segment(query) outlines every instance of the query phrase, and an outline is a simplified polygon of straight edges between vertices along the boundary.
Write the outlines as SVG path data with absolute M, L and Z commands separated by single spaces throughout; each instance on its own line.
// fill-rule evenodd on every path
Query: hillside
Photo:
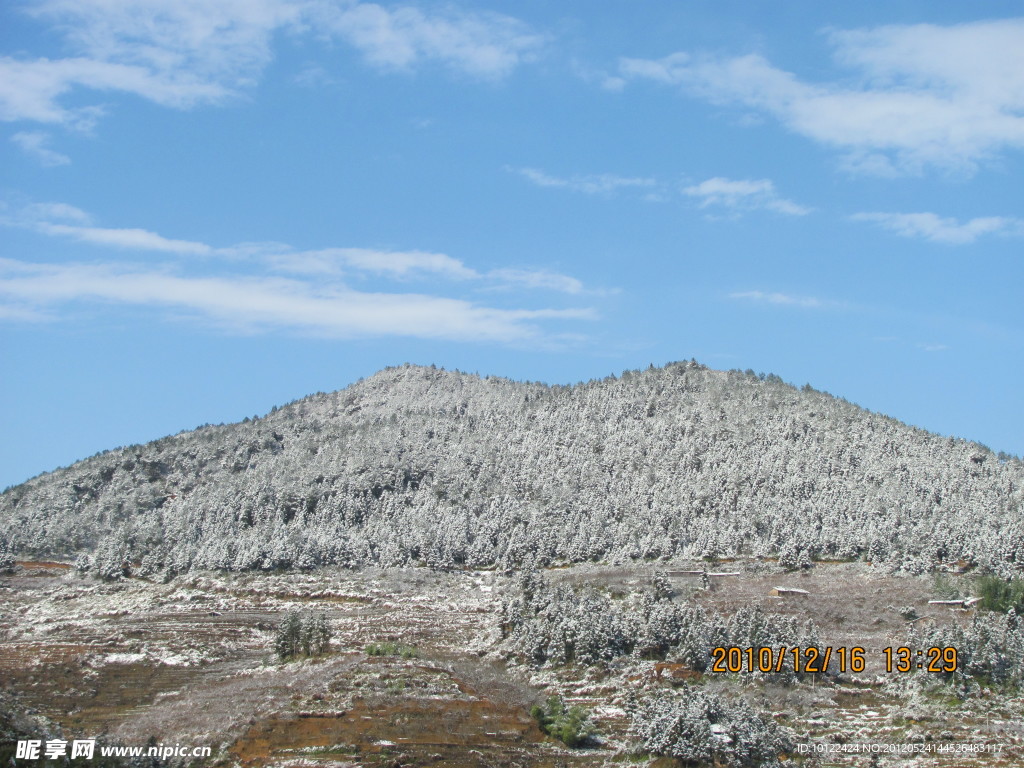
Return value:
M 75 560 L 103 575 L 179 573 L 194 569 L 263 570 L 331 564 L 392 566 L 417 563 L 443 568 L 749 555 L 822 560 L 865 559 L 916 572 L 958 560 L 1006 574 L 1024 569 L 1024 466 L 974 443 L 938 437 L 806 387 L 799 391 L 773 376 L 714 371 L 690 361 L 564 388 L 411 366 L 388 369 L 340 391 L 306 397 L 258 419 L 222 426 L 208 426 L 142 445 L 108 451 L 7 490 L 0 497 L 0 535 L 14 555 Z

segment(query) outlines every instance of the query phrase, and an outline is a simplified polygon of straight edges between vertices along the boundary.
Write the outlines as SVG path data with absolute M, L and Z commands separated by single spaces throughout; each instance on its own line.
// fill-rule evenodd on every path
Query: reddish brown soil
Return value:
M 361 761 L 375 756 L 382 759 L 402 755 L 401 765 L 429 764 L 443 766 L 492 764 L 496 758 L 505 759 L 523 754 L 522 747 L 545 740 L 536 724 L 524 711 L 507 708 L 486 700 L 398 699 L 391 702 L 359 702 L 346 713 L 309 716 L 275 717 L 257 724 L 233 746 L 232 753 L 246 766 L 276 765 L 286 755 L 336 759 L 355 758 Z
M 60 573 L 70 571 L 74 566 L 64 563 L 45 561 L 16 561 L 16 565 L 21 567 L 27 572 L 33 572 L 37 571 L 46 572 L 55 572 Z

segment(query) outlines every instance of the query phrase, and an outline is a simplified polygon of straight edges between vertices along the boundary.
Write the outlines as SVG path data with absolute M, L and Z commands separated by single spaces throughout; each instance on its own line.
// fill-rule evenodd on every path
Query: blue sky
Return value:
M 712 367 L 774 372 L 938 433 L 966 437 L 1014 454 L 1024 454 L 1024 300 L 1024 156 L 1024 17 L 1012 2 L 517 2 L 373 3 L 354 0 L 17 0 L 0 7 L 0 488 L 110 447 L 144 441 L 209 422 L 235 421 L 316 391 L 336 390 L 385 366 L 410 362 L 564 384 L 692 357 Z

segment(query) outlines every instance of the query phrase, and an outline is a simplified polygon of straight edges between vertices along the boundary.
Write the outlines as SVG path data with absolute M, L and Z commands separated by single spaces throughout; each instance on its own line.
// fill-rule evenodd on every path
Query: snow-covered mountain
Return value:
M 327 563 L 427 564 L 435 567 L 508 566 L 566 561 L 749 555 L 828 559 L 864 558 L 914 570 L 960 560 L 1006 573 L 1024 568 L 1024 466 L 974 443 L 932 435 L 805 386 L 801 391 L 772 376 L 715 371 L 689 361 L 568 387 L 527 383 L 413 366 L 388 369 L 336 393 L 311 395 L 254 420 L 223 426 L 207 426 L 142 445 L 112 450 L 28 481 L 0 494 L 0 541 L 18 555 L 78 558 L 105 576 L 129 567 L 139 573 L 178 572 L 196 568 L 251 569 L 304 568 Z

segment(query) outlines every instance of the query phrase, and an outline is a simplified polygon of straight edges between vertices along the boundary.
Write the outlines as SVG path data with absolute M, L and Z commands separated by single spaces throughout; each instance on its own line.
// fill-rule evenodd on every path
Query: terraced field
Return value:
M 965 743 L 998 746 L 1002 754 L 924 753 L 912 759 L 918 766 L 1024 765 L 1023 699 L 990 691 L 963 700 L 915 686 L 919 676 L 885 674 L 881 653 L 868 653 L 865 672 L 786 686 L 753 681 L 741 675 L 700 674 L 679 664 L 624 658 L 606 667 L 533 668 L 503 653 L 498 624 L 500 601 L 511 580 L 493 572 L 438 573 L 423 569 L 272 574 L 211 574 L 181 577 L 165 584 L 136 579 L 107 583 L 83 578 L 61 563 L 24 563 L 16 574 L 0 578 L 0 681 L 21 707 L 37 711 L 73 735 L 138 746 L 152 742 L 212 747 L 211 766 L 596 766 L 645 761 L 631 753 L 627 712 L 630 698 L 661 689 L 697 684 L 713 691 L 737 691 L 793 731 L 796 745 L 878 743 L 932 745 Z M 970 614 L 931 605 L 928 580 L 886 575 L 855 564 L 819 564 L 808 574 L 782 575 L 770 563 L 729 563 L 738 576 L 713 578 L 709 590 L 683 576 L 673 579 L 679 596 L 727 613 L 747 603 L 814 621 L 830 645 L 880 649 L 904 637 L 912 614 L 918 621 L 967 622 Z M 333 630 L 332 650 L 326 657 L 281 663 L 272 652 L 273 632 L 283 613 L 293 609 L 325 613 Z M 583 749 L 570 749 L 541 732 L 528 709 L 554 692 L 590 710 L 600 735 Z M 654 571 L 649 567 L 582 566 L 548 571 L 551 580 L 590 584 L 616 592 L 642 587 Z M 819 756 L 793 754 L 788 761 L 809 765 L 868 765 L 868 755 L 835 752 Z M 413 649 L 407 656 L 367 654 L 370 643 L 390 643 Z M 807 596 L 778 599 L 768 593 L 779 584 L 805 589 Z M 908 758 L 881 754 L 879 765 L 902 765 Z

